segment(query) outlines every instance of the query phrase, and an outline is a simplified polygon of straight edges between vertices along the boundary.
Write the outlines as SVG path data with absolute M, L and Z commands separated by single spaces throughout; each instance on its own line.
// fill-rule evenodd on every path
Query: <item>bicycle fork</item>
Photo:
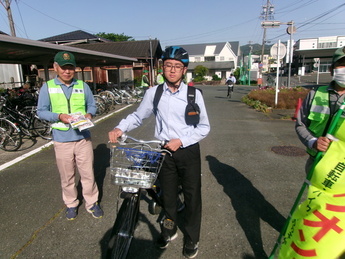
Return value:
M 129 249 L 139 217 L 140 197 L 141 189 L 138 193 L 127 193 L 123 201 L 119 211 L 116 218 L 108 245 L 107 258 L 118 259 L 118 258 L 125 259 L 127 256 Z

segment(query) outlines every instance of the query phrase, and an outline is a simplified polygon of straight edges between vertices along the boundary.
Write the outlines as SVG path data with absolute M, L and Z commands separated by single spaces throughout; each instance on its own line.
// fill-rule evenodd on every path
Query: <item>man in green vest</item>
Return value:
M 299 111 L 299 112 L 295 128 L 298 136 L 302 143 L 307 147 L 307 151 L 310 156 L 306 164 L 306 173 L 308 173 L 313 165 L 315 156 L 319 151 L 323 152 L 327 150 L 331 141 L 329 138 L 325 137 L 333 116 L 334 116 L 342 103 L 343 103 L 345 95 L 345 47 L 341 47 L 334 52 L 330 69 L 330 73 L 333 78 L 329 85 L 317 87 L 311 90 L 305 99 Z M 343 116 L 340 120 L 341 123 L 344 118 Z
M 165 81 L 163 75 L 161 74 L 164 72 L 160 69 L 159 68 L 158 73 L 156 79 L 156 84 L 159 85 L 164 83 Z
M 145 90 L 146 89 L 150 87 L 150 83 L 148 77 L 147 78 L 148 72 L 148 70 L 144 70 L 143 73 L 141 83 L 141 88 L 142 86 Z
M 85 203 L 86 210 L 96 218 L 102 218 L 103 212 L 98 203 L 99 192 L 95 180 L 93 166 L 93 150 L 90 131 L 86 130 L 73 129 L 70 124 L 71 114 L 80 113 L 90 120 L 96 113 L 96 107 L 92 92 L 87 84 L 80 80 L 74 79 L 76 65 L 75 58 L 73 54 L 69 52 L 63 51 L 57 53 L 54 58 L 54 70 L 57 75 L 54 79 L 50 80 L 41 87 L 38 102 L 38 116 L 42 119 L 52 122 L 54 146 L 57 166 L 60 174 L 63 200 L 66 206 L 66 218 L 73 221 L 76 217 L 79 203 L 76 183 L 75 180 L 75 169 L 77 168 L 80 175 L 80 180 L 82 187 L 82 192 Z

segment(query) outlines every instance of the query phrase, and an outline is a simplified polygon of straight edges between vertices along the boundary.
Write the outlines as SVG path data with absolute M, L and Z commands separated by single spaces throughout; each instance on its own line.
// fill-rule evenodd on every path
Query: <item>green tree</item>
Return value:
M 208 71 L 208 68 L 205 67 L 201 65 L 197 65 L 199 66 L 196 66 L 194 70 L 194 74 L 196 75 L 194 79 L 195 82 L 199 82 L 204 80 L 206 78 L 203 78 L 207 75 Z
M 135 39 L 131 36 L 124 35 L 124 33 L 120 34 L 110 33 L 100 32 L 96 34 L 96 36 L 111 40 L 115 42 L 126 41 L 135 41 Z

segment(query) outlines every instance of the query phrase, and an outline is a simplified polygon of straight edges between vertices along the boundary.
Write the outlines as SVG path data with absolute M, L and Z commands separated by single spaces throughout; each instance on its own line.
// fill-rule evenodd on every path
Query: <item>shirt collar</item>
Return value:
M 65 85 L 65 84 L 61 82 L 58 78 L 58 76 L 56 76 L 54 80 L 54 83 L 57 85 Z M 73 85 L 78 84 L 76 79 L 74 78 L 73 77 L 71 84 L 68 86 L 66 87 L 75 86 Z
M 182 91 L 186 91 L 188 86 L 182 81 L 180 84 L 179 88 L 177 90 L 174 94 L 178 93 Z M 164 90 L 165 91 L 169 91 L 171 94 L 171 92 L 166 82 L 165 82 L 163 86 Z

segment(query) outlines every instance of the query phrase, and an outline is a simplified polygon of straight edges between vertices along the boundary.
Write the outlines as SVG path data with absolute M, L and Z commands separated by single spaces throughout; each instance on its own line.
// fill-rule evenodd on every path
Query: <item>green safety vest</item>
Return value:
M 55 84 L 54 79 L 47 81 L 48 91 L 51 103 L 51 111 L 55 113 L 61 114 L 61 113 L 65 114 L 69 114 L 73 113 L 80 112 L 84 115 L 86 113 L 85 106 L 85 101 L 84 84 L 82 80 L 77 80 L 77 84 L 74 83 L 72 93 L 69 100 L 67 99 L 60 85 Z M 69 130 L 70 125 L 60 121 L 52 124 L 52 128 L 65 131 Z
M 330 118 L 329 94 L 328 90 L 328 86 L 322 86 L 317 89 L 311 105 L 310 112 L 308 118 L 311 122 L 308 128 L 315 136 L 315 137 L 319 137 L 323 135 L 326 127 Z M 314 157 L 318 152 L 313 149 L 307 148 L 307 152 Z M 344 120 L 343 115 L 339 120 L 335 130 L 336 131 Z M 341 134 L 340 132 L 336 134 Z
M 141 86 L 148 87 L 149 85 L 147 82 L 149 81 L 146 75 L 143 75 L 142 78 L 141 82 Z
M 159 84 L 163 84 L 164 82 L 164 77 L 160 74 L 158 74 L 156 80 L 156 82 L 159 86 Z

